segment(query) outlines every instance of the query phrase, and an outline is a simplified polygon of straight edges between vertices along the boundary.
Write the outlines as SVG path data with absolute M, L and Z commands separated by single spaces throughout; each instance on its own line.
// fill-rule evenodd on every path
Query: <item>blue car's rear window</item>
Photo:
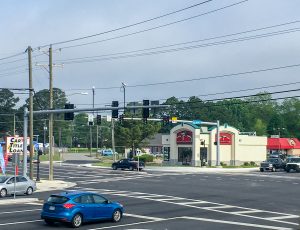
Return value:
M 48 199 L 47 201 L 53 203 L 58 204 L 62 204 L 68 201 L 69 199 L 69 198 L 62 196 L 55 195 L 51 195 Z

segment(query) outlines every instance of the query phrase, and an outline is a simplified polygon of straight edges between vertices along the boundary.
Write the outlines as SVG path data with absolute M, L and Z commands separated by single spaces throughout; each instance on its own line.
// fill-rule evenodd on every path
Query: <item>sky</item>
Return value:
M 169 97 L 187 97 L 200 95 L 202 100 L 260 93 L 261 89 L 249 91 L 211 95 L 216 93 L 235 91 L 290 83 L 289 85 L 264 89 L 270 92 L 299 89 L 299 67 L 288 68 L 251 74 L 227 76 L 222 78 L 206 79 L 167 84 L 133 87 L 136 85 L 188 80 L 270 68 L 300 64 L 300 34 L 297 30 L 300 26 L 299 18 L 300 0 L 249 0 L 222 10 L 214 11 L 242 0 L 214 0 L 192 8 L 152 21 L 116 31 L 103 34 L 86 39 L 55 45 L 55 43 L 101 33 L 129 25 L 185 8 L 204 1 L 190 0 L 101 0 L 22 0 L 0 0 L 0 7 L 0 87 L 13 88 L 28 87 L 28 63 L 26 50 L 29 45 L 33 48 L 33 86 L 36 91 L 49 88 L 49 73 L 40 65 L 48 66 L 48 45 L 53 44 L 53 62 L 57 65 L 54 69 L 54 86 L 65 91 L 70 102 L 75 104 L 77 108 L 92 107 L 92 87 L 95 86 L 95 107 L 102 107 L 117 99 L 122 105 L 123 99 L 122 82 L 126 84 L 126 101 L 158 100 L 162 102 Z M 224 44 L 218 42 L 281 31 L 285 31 L 294 28 L 292 32 L 255 39 Z M 192 43 L 188 42 L 227 35 L 291 22 L 287 25 L 238 35 Z M 171 45 L 178 43 L 187 43 L 182 45 L 133 53 L 119 54 L 113 59 L 104 59 L 104 55 L 127 52 Z M 163 25 L 202 14 L 195 18 L 141 33 L 136 32 Z M 155 51 L 194 46 L 198 47 L 171 52 L 149 53 Z M 101 56 L 96 60 L 85 62 L 91 59 L 79 59 L 74 63 L 69 63 L 70 59 L 97 56 Z M 299 92 L 282 94 L 274 94 L 273 98 L 293 95 L 298 96 Z M 20 106 L 28 96 L 20 95 Z M 75 47 L 68 47 L 93 42 L 93 44 Z M 6 59 L 7 56 L 21 53 L 21 55 Z M 145 55 L 127 56 L 136 53 Z M 207 47 L 207 43 L 217 43 Z

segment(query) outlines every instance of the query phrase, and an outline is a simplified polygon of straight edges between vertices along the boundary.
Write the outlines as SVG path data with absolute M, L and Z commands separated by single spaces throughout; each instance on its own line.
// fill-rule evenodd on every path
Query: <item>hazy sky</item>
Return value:
M 79 107 L 86 107 L 92 103 L 92 85 L 97 88 L 116 87 L 115 89 L 96 89 L 95 103 L 101 106 L 114 100 L 123 101 L 123 94 L 120 89 L 122 82 L 126 83 L 126 101 L 134 101 L 164 99 L 172 96 L 185 97 L 259 87 L 300 81 L 299 76 L 299 67 L 267 72 L 237 76 L 172 84 L 167 84 L 144 87 L 129 87 L 134 85 L 199 78 L 248 71 L 296 64 L 300 64 L 300 32 L 295 32 L 252 40 L 191 49 L 175 52 L 110 60 L 100 60 L 92 62 L 67 64 L 67 59 L 111 54 L 187 42 L 250 30 L 299 20 L 300 0 L 251 0 L 235 6 L 176 24 L 134 35 L 79 47 L 58 50 L 58 48 L 107 39 L 155 27 L 214 10 L 241 1 L 239 0 L 216 0 L 176 14 L 126 29 L 75 42 L 53 46 L 53 61 L 58 64 L 65 63 L 63 68 L 54 67 L 54 86 L 65 90 L 67 95 L 88 91 L 88 95 L 71 95 L 68 99 Z M 36 48 L 40 46 L 102 32 L 128 25 L 187 7 L 200 2 L 195 0 L 79 0 L 0 0 L 0 25 L 1 31 L 0 58 L 25 51 L 28 45 Z M 0 87 L 28 87 L 27 58 L 27 53 L 15 58 L 0 60 Z M 47 47 L 33 52 L 34 69 L 33 73 L 34 87 L 36 91 L 49 87 L 48 73 L 41 67 L 36 66 L 35 63 L 47 64 Z M 166 48 L 162 50 L 210 43 L 291 29 L 300 28 L 300 22 L 288 25 L 235 36 Z M 211 96 L 201 96 L 202 99 L 252 94 L 260 90 Z M 299 88 L 299 83 L 287 86 L 267 89 L 271 92 Z M 10 63 L 6 63 L 24 58 L 25 60 Z M 288 94 L 278 94 L 273 97 L 280 97 Z M 27 95 L 20 95 L 23 101 Z M 300 95 L 296 92 L 292 95 Z

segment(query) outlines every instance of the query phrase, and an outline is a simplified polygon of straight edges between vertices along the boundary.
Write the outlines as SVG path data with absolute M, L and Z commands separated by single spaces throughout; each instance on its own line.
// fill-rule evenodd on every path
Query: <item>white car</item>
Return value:
M 17 175 L 16 180 L 14 176 L 0 176 L 0 197 L 4 197 L 8 195 L 11 195 L 15 193 L 18 194 L 22 194 L 31 195 L 37 189 L 35 181 L 32 180 L 27 177 L 22 176 L 18 176 Z

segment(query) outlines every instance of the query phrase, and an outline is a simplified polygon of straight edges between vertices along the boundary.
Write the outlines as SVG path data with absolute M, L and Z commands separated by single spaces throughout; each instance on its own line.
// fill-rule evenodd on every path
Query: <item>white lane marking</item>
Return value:
M 5 223 L 1 223 L 0 226 L 13 225 L 22 224 L 27 223 L 40 222 L 44 220 L 31 220 L 29 221 L 23 221 L 17 222 Z
M 128 224 L 117 225 L 104 227 L 89 229 L 87 230 L 93 230 L 108 229 L 122 227 L 131 226 L 143 224 L 152 223 L 163 221 L 178 219 L 179 218 L 175 217 L 173 218 L 169 218 L 162 220 L 158 221 L 158 220 L 145 221 L 132 223 Z
M 183 202 L 179 204 L 185 205 L 194 204 L 206 203 L 208 202 L 202 201 L 196 201 L 192 202 Z
M 267 229 L 282 230 L 292 230 L 292 228 L 287 228 L 272 226 L 262 225 L 246 223 L 230 221 L 219 220 L 213 219 L 204 218 L 190 217 L 184 216 L 186 217 L 181 217 L 184 219 L 195 220 L 207 222 L 219 223 L 232 225 L 245 226 L 259 228 Z
M 282 219 L 297 218 L 299 217 L 295 215 L 291 215 L 289 216 L 284 216 L 274 217 L 266 218 L 272 220 Z
M 241 211 L 233 212 L 233 214 L 247 214 L 254 213 L 263 212 L 265 211 L 257 210 L 248 210 L 246 211 Z
M 28 209 L 26 210 L 20 210 L 10 211 L 0 212 L 0 215 L 5 214 L 10 214 L 14 213 L 27 212 L 39 211 L 42 209 Z
M 166 219 L 163 218 L 160 218 L 147 216 L 139 215 L 134 214 L 124 213 L 124 216 L 133 217 L 135 218 L 146 219 L 157 221 L 161 221 Z
M 223 209 L 230 208 L 234 208 L 234 206 L 228 205 L 220 205 L 222 206 L 208 207 L 208 209 Z
M 25 203 L 27 204 L 41 206 L 43 206 L 43 203 L 37 203 L 31 202 L 29 203 Z
M 250 211 L 252 213 L 259 212 L 271 214 L 274 214 L 282 216 L 282 215 L 286 216 L 290 216 L 290 214 L 268 211 L 260 210 L 256 210 L 248 208 L 236 206 L 232 207 L 237 208 L 244 210 L 245 210 L 246 213 L 236 212 L 230 212 L 222 210 L 214 209 L 208 209 L 211 207 L 202 207 L 185 204 L 179 202 L 175 202 L 164 200 L 161 201 L 151 197 L 145 197 L 145 198 L 129 196 L 129 195 L 122 194 L 122 196 L 145 199 L 148 200 L 155 201 L 172 204 L 184 206 L 199 209 L 207 210 L 215 212 L 223 213 L 233 215 L 246 217 L 255 219 L 266 220 L 268 221 L 282 223 L 292 225 L 297 225 L 298 227 L 298 223 L 284 221 L 273 219 L 269 219 L 262 217 L 247 215 L 248 212 L 249 215 Z M 211 202 L 207 202 L 205 203 L 212 204 L 213 204 L 217 206 L 222 206 L 226 204 L 224 204 Z M 190 199 L 186 199 L 184 200 L 191 201 L 199 201 L 201 200 Z M 155 195 L 159 195 L 157 194 L 149 194 L 150 196 Z M 180 198 L 178 197 L 173 197 L 176 198 Z M 173 196 L 168 196 L 171 197 Z

